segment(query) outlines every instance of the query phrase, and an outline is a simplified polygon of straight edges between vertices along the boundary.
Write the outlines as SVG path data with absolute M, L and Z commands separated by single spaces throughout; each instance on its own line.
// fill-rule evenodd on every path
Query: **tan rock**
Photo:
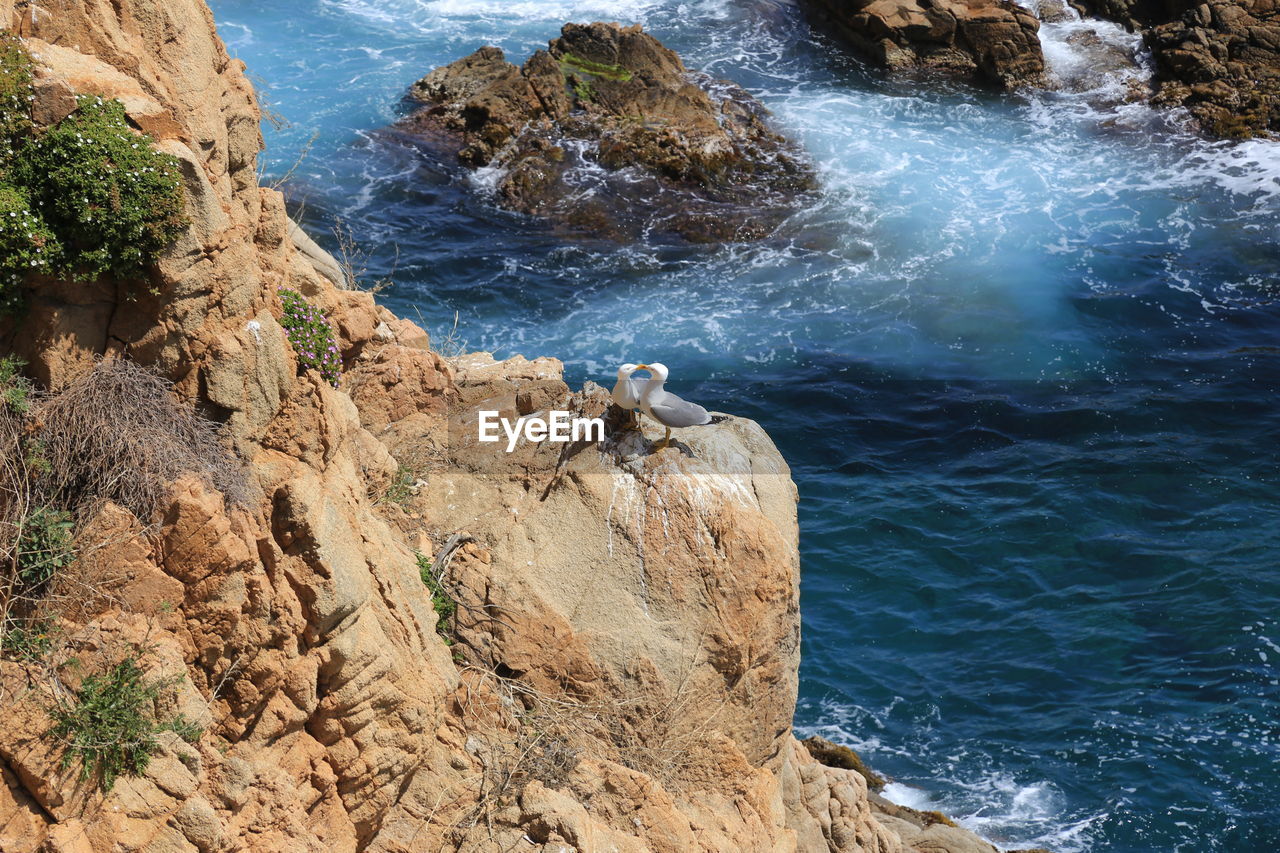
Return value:
M 297 250 L 302 254 L 315 270 L 336 287 L 345 288 L 352 286 L 342 268 L 333 256 L 321 247 L 291 219 L 286 218 L 287 234 Z
M 49 853 L 94 853 L 93 837 L 81 820 L 71 819 L 52 825 L 49 829 L 46 846 Z
M 174 815 L 174 821 L 186 840 L 203 853 L 217 849 L 223 837 L 223 823 L 207 800 L 198 796 L 187 799 Z
M 443 415 L 446 408 L 446 394 L 452 386 L 448 367 L 438 355 L 427 350 L 392 343 L 378 348 L 366 357 L 361 358 L 345 375 L 344 386 L 359 409 L 361 424 L 374 433 L 393 422 L 402 420 L 412 414 Z
M 830 0 L 806 0 L 815 13 L 829 22 L 848 44 L 867 59 L 890 68 L 924 67 L 968 77 L 1007 88 L 1040 83 L 1045 66 L 1038 35 L 1039 22 L 1029 11 L 1011 0 Z
M 22 786 L 17 777 L 4 766 L 0 765 L 0 808 L 0 849 L 14 853 L 34 853 L 39 849 L 47 831 L 48 820 L 38 804 Z

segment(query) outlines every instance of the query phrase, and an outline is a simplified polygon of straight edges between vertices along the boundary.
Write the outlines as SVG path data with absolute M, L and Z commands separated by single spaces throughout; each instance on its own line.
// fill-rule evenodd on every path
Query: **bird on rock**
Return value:
M 613 403 L 628 411 L 630 419 L 625 428 L 640 430 L 639 415 L 635 410 L 640 404 L 639 398 L 642 386 L 639 380 L 631 376 L 641 367 L 637 364 L 627 363 L 620 366 L 617 371 L 617 380 L 611 392 Z
M 639 409 L 667 428 L 664 440 L 656 449 L 660 451 L 669 446 L 672 428 L 684 428 L 715 423 L 721 419 L 715 418 L 702 406 L 687 401 L 664 389 L 664 384 L 670 374 L 668 368 L 660 363 L 635 365 L 637 370 L 647 370 L 651 376 L 642 386 L 639 397 Z

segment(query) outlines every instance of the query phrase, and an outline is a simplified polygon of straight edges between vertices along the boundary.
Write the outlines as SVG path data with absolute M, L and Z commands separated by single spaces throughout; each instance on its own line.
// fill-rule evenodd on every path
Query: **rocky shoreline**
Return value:
M 803 4 L 815 18 L 826 23 L 864 59 L 894 71 L 920 67 L 1009 89 L 1042 83 L 1045 63 L 1037 33 L 1041 24 L 1027 8 L 1008 0 L 808 0 Z
M 1185 107 L 1207 134 L 1228 138 L 1243 138 L 1280 132 L 1280 13 L 1275 4 L 1253 0 L 1218 0 L 1208 3 L 1159 3 L 1142 0 L 1081 0 L 1076 6 L 1082 13 L 1112 20 L 1141 35 L 1155 62 L 1158 89 L 1151 101 L 1156 106 Z
M 897 806 L 878 793 L 883 784 L 848 748 L 794 737 L 800 625 L 796 490 L 786 463 L 758 423 L 733 416 L 660 453 L 651 433 L 624 432 L 601 387 L 569 388 L 557 359 L 439 354 L 425 331 L 381 306 L 288 217 L 282 195 L 257 180 L 261 112 L 242 63 L 228 56 L 202 0 L 81 4 L 50 15 L 32 5 L 0 0 L 0 16 L 32 64 L 2 81 L 19 89 L 16 132 L 43 135 L 80 109 L 78 96 L 119 102 L 131 134 L 172 167 L 186 203 L 175 237 L 139 276 L 67 276 L 42 268 L 19 279 L 23 313 L 0 317 L 0 353 L 22 357 L 29 377 L 51 394 L 31 412 L 0 401 L 15 449 L 47 427 L 48 400 L 125 360 L 149 367 L 161 398 L 223 441 L 228 481 L 190 471 L 166 482 L 150 513 L 113 499 L 63 510 L 83 547 L 74 568 L 35 581 L 44 595 L 6 611 L 0 632 L 26 631 L 27 646 L 0 645 L 0 851 L 493 850 L 992 852 L 997 848 L 939 814 Z M 489 46 L 428 74 L 410 89 L 416 111 L 391 130 L 470 170 L 489 170 L 500 203 L 572 235 L 716 242 L 766 239 L 817 190 L 813 166 L 742 87 L 695 72 L 639 27 L 575 23 L 518 67 Z M 1273 130 L 1271 66 L 1270 8 L 1227 2 L 1178 11 L 1112 3 L 1096 11 L 1146 30 L 1163 76 L 1157 102 L 1183 104 L 1210 129 L 1228 136 Z M 1045 69 L 1034 16 L 1004 0 L 813 4 L 861 54 L 890 68 L 926 68 L 1008 88 L 1041 83 Z M 128 660 L 144 675 L 149 738 L 146 755 L 108 785 L 81 767 L 64 710 Z M 609 421 L 601 444 L 526 444 L 506 455 L 466 440 L 478 409 L 514 417 L 561 409 Z M 118 416 L 127 394 L 101 406 Z
M 171 157 L 187 203 L 178 238 L 148 268 L 145 282 L 104 276 L 77 282 L 44 275 L 21 280 L 23 312 L 0 320 L 0 348 L 27 361 L 29 374 L 54 395 L 1 413 L 18 425 L 11 438 L 38 455 L 48 445 L 21 437 L 56 427 L 50 406 L 69 388 L 117 420 L 134 409 L 129 384 L 144 381 L 206 430 L 217 427 L 226 447 L 201 450 L 236 489 L 196 472 L 169 481 L 144 504 L 120 504 L 117 489 L 67 521 L 80 544 L 72 569 L 15 579 L 41 594 L 6 610 L 0 672 L 0 849 L 27 851 L 454 850 L 899 851 L 922 849 L 878 819 L 861 774 L 818 762 L 792 735 L 799 648 L 796 492 L 785 463 L 759 425 L 735 417 L 662 454 L 647 436 L 615 432 L 600 446 L 527 445 L 508 457 L 459 443 L 457 419 L 483 405 L 515 416 L 558 406 L 593 414 L 607 406 L 602 388 L 570 392 L 554 359 L 441 358 L 423 330 L 380 307 L 288 219 L 281 194 L 257 183 L 260 113 L 242 64 L 228 57 L 200 0 L 125 2 L 48 14 L 0 3 L 33 68 L 6 81 L 31 90 L 29 134 L 41 135 L 67 115 L 68 95 L 116 100 L 157 156 Z M 104 746 L 101 733 L 83 740 L 77 726 L 116 726 L 126 706 L 142 739 Z M 763 144 L 780 144 L 747 108 L 707 133 L 752 133 Z M 950 840 L 927 849 L 993 850 L 974 836 L 944 824 Z M 716 165 L 714 150 L 682 148 L 676 163 Z M 89 709 L 107 690 L 122 691 L 111 717 Z M 643 39 L 639 32 L 607 28 L 605 37 Z M 616 88 L 596 79 L 601 102 Z M 704 90 L 680 96 L 709 104 Z

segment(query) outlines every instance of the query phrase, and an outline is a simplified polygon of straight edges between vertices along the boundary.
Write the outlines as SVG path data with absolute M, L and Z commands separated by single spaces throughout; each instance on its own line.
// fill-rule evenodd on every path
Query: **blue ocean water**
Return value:
M 368 251 L 366 277 L 394 276 L 381 298 L 440 337 L 451 330 L 471 348 L 564 358 L 571 381 L 607 381 L 620 361 L 660 360 L 674 368 L 682 394 L 762 422 L 790 461 L 801 492 L 804 648 L 797 727 L 852 744 L 893 781 L 892 798 L 946 811 L 1002 845 L 1073 851 L 1262 851 L 1280 848 L 1280 497 L 1280 148 L 1274 142 L 1209 143 L 1183 130 L 1179 118 L 1123 102 L 1124 73 L 1102 74 L 1077 21 L 1044 26 L 1041 39 L 1064 90 L 1003 96 L 934 80 L 889 79 L 863 68 L 783 0 L 315 0 L 282 5 L 213 0 L 220 31 L 287 126 L 267 129 L 264 180 L 281 180 L 297 216 L 330 248 L 336 224 Z M 569 21 L 639 21 L 696 66 L 748 86 L 810 153 L 822 179 L 822 200 L 761 244 L 713 248 L 568 242 L 491 204 L 485 181 L 377 133 L 401 113 L 404 88 L 428 70 L 492 42 L 519 62 Z M 1101 26 L 1103 44 L 1133 54 L 1136 40 Z

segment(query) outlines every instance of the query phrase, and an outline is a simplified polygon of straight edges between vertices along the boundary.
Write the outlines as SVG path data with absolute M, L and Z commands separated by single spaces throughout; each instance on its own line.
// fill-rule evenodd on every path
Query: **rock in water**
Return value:
M 1205 3 L 1162 4 L 1151 0 L 1081 0 L 1088 12 L 1122 23 L 1132 30 L 1141 30 L 1155 62 L 1155 77 L 1159 88 L 1152 103 L 1185 107 L 1206 132 L 1222 137 L 1239 138 L 1280 133 L 1280 5 L 1272 0 L 1211 0 Z
M 812 169 L 796 146 L 768 126 L 766 109 L 740 86 L 686 69 L 678 55 L 637 26 L 565 24 L 560 35 L 518 67 L 506 61 L 502 50 L 490 46 L 432 72 L 411 87 L 410 98 L 428 105 L 401 122 L 398 128 L 433 146 L 454 152 L 463 166 L 489 170 L 499 202 L 508 209 L 539 216 L 573 232 L 619 239 L 676 237 L 699 243 L 764 238 L 803 203 L 816 184 Z
M 923 68 L 936 69 L 1009 88 L 1040 82 L 1044 69 L 1044 58 L 1038 36 L 1039 23 L 1031 11 L 1009 0 L 804 0 L 809 7 L 830 21 L 836 31 L 858 52 L 870 61 L 892 69 Z

